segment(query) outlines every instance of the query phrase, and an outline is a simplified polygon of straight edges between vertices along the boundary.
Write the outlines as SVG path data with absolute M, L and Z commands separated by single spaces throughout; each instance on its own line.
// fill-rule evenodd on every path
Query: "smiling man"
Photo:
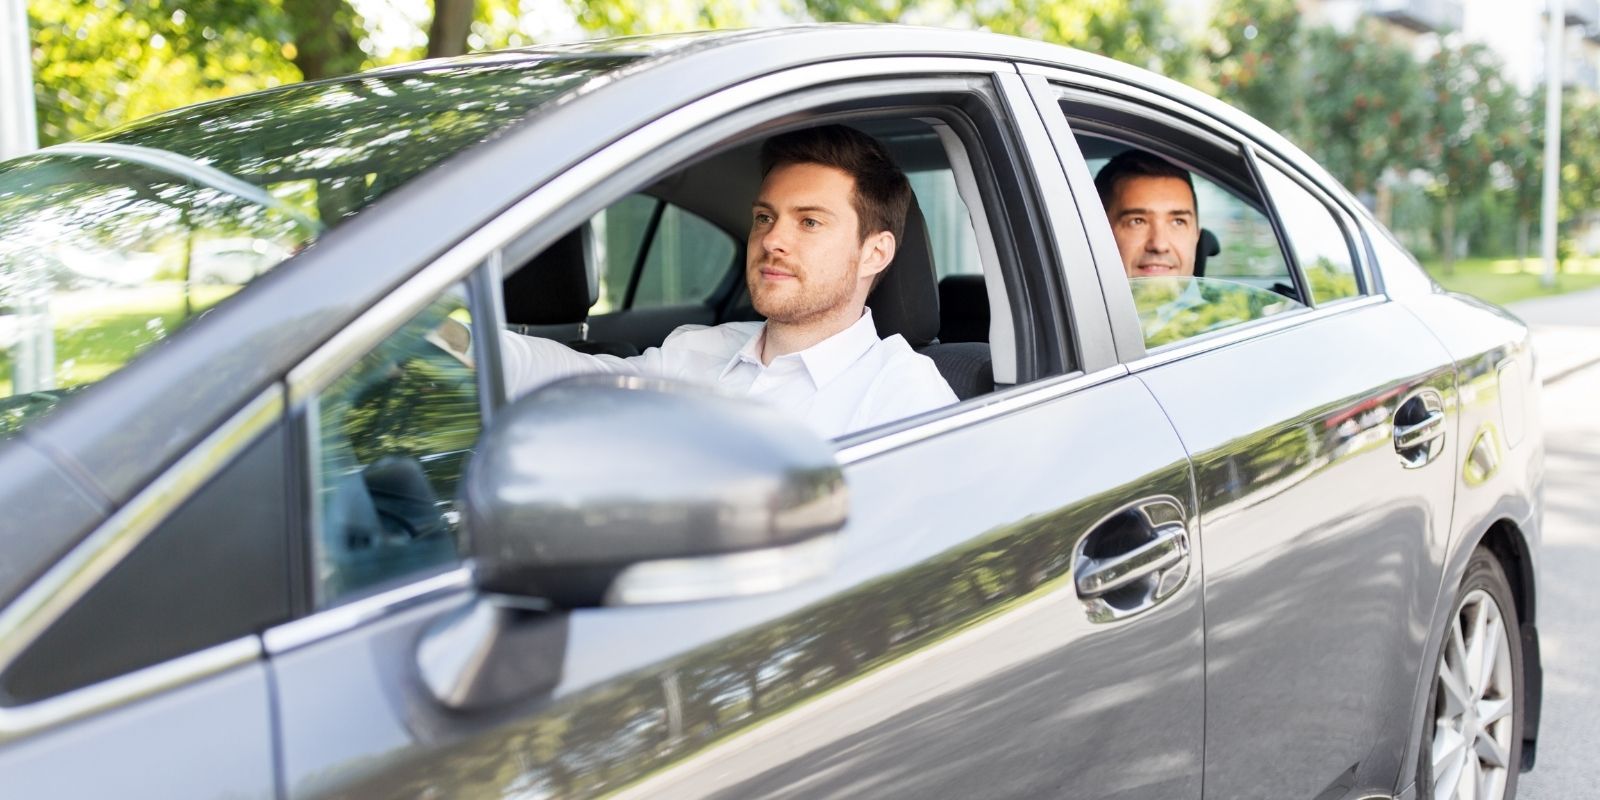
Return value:
M 553 341 L 506 333 L 501 339 L 507 384 L 513 397 L 556 378 L 584 372 L 619 372 L 672 378 L 713 385 L 766 402 L 795 415 L 824 436 L 835 437 L 957 402 L 955 396 L 930 359 L 915 352 L 900 335 L 879 339 L 865 299 L 894 258 L 912 196 L 908 180 L 876 140 L 850 127 L 832 125 L 781 134 L 765 142 L 761 152 L 763 181 L 752 207 L 745 276 L 754 307 L 767 321 L 684 326 L 673 331 L 659 347 L 630 358 L 579 353 Z
M 1153 154 L 1139 150 L 1127 150 L 1112 158 L 1097 174 L 1094 183 L 1107 213 L 1128 277 L 1193 276 L 1200 233 L 1196 197 L 1191 176 L 1187 171 Z

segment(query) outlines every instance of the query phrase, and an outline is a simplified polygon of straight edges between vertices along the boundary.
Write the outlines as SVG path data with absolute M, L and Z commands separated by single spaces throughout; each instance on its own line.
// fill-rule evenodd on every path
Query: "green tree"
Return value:
M 1421 164 L 1419 142 L 1426 120 L 1425 87 L 1422 70 L 1407 49 L 1391 41 L 1377 23 L 1368 23 L 1347 34 L 1326 27 L 1312 30 L 1306 39 L 1310 74 L 1304 93 L 1305 117 L 1298 127 L 1308 150 L 1358 195 L 1377 191 L 1380 177 L 1390 169 L 1408 170 Z
M 1424 163 L 1433 176 L 1432 195 L 1439 201 L 1441 254 L 1444 273 L 1452 274 L 1456 237 L 1456 213 L 1461 203 L 1490 189 L 1494 163 L 1504 154 L 1506 138 L 1515 130 L 1516 90 L 1502 78 L 1503 64 L 1483 45 L 1445 46 L 1427 62 L 1424 73 L 1427 119 L 1423 143 Z
M 1306 33 L 1294 0 L 1222 0 L 1215 14 L 1206 51 L 1207 62 L 1218 97 L 1240 108 L 1291 139 L 1303 142 L 1299 128 L 1305 117 L 1304 101 L 1308 77 L 1304 45 Z

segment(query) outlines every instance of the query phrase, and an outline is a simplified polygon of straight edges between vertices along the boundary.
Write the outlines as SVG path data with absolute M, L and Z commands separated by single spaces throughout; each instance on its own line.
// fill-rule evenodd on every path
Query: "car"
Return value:
M 0 774 L 17 797 L 414 797 L 1509 798 L 1535 757 L 1541 690 L 1537 616 L 1543 442 L 1529 329 L 1498 307 L 1441 290 L 1363 205 L 1289 141 L 1220 101 L 1149 72 L 1081 51 L 987 33 L 847 24 L 631 38 L 430 60 L 183 108 L 0 164 L 0 307 L 8 311 L 7 395 L 0 412 Z M 909 176 L 916 196 L 895 261 L 869 300 L 875 324 L 933 360 L 960 402 L 829 441 L 754 401 L 663 378 L 584 374 L 509 398 L 499 356 L 502 328 L 615 355 L 648 350 L 681 325 L 757 319 L 742 278 L 761 141 L 821 123 L 850 125 L 880 140 Z M 1192 173 L 1204 235 L 1188 282 L 1128 279 L 1092 177 L 1104 161 L 1133 147 L 1163 156 Z M 248 252 L 247 268 L 193 271 L 194 253 Z

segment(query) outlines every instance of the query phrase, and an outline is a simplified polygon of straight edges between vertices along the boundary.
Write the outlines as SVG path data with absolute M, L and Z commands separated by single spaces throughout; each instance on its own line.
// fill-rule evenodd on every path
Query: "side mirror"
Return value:
M 488 593 L 539 599 L 558 608 L 676 602 L 776 591 L 820 575 L 831 566 L 834 536 L 847 519 L 847 495 L 831 445 L 791 418 L 764 405 L 675 381 L 614 375 L 585 375 L 554 382 L 505 407 L 488 430 L 463 482 L 464 528 L 480 588 Z

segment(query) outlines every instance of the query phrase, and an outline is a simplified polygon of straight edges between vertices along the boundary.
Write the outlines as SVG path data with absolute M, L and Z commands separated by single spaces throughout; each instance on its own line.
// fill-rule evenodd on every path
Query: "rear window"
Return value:
M 482 63 L 470 61 L 293 86 L 162 114 L 84 142 L 57 146 L 0 165 L 0 439 L 9 437 L 74 391 L 99 381 L 346 219 L 437 163 L 478 142 L 488 140 L 541 105 L 634 59 L 630 56 L 586 56 Z

